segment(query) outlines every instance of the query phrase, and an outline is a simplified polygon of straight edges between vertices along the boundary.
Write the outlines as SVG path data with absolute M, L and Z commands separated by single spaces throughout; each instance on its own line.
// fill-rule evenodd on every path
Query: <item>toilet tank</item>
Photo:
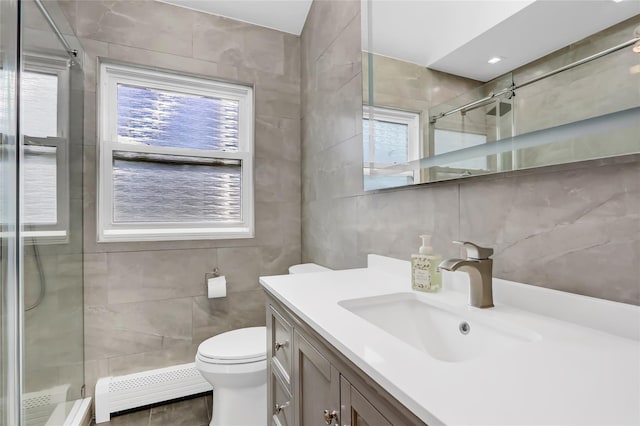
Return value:
M 311 273 L 318 272 L 324 272 L 331 271 L 331 269 L 324 267 L 314 263 L 305 263 L 303 264 L 292 265 L 289 269 L 289 274 Z

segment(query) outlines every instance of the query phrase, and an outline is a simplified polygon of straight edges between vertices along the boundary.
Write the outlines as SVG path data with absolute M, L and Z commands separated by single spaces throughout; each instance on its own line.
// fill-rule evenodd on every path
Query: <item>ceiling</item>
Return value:
M 372 10 L 368 10 L 368 0 L 362 0 L 363 34 L 363 50 L 481 81 L 488 81 L 581 39 L 640 13 L 640 1 L 636 0 L 381 0 L 372 0 Z M 234 19 L 298 35 L 302 31 L 312 0 L 158 0 L 168 3 Z M 371 35 L 373 43 L 369 43 L 368 24 L 369 16 L 373 23 Z M 493 65 L 486 62 L 495 55 L 504 59 Z
M 640 0 L 627 0 L 616 2 L 609 0 L 597 0 L 539 1 L 468 1 L 445 1 L 409 2 L 413 8 L 422 7 L 423 11 L 400 11 L 401 7 L 396 1 L 395 10 L 375 12 L 377 2 L 374 2 L 374 43 L 373 52 L 415 63 L 434 69 L 482 81 L 488 81 L 640 13 Z M 397 32 L 379 33 L 375 30 L 376 26 L 392 25 L 396 28 L 403 28 L 397 23 L 404 21 L 403 17 L 390 17 L 394 14 L 407 13 L 439 17 L 429 19 L 430 25 L 406 25 L 402 31 L 410 33 L 400 37 Z M 486 62 L 493 57 L 502 57 L 501 61 L 493 65 Z M 376 45 L 379 39 L 385 39 L 381 51 Z M 406 43 L 406 40 L 424 40 L 424 43 Z M 628 39 L 634 38 L 630 31 Z
M 297 35 L 301 34 L 312 0 L 156 0 L 162 2 L 233 19 Z

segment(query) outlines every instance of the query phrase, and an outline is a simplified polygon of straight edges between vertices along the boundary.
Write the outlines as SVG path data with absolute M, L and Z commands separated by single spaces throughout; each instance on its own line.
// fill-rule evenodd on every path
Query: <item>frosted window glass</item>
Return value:
M 118 141 L 122 143 L 140 144 L 165 147 L 185 148 L 228 151 L 238 151 L 239 145 L 239 101 L 221 99 L 140 87 L 136 87 L 118 84 Z
M 21 101 L 22 105 L 21 132 L 22 134 L 34 137 L 54 137 L 58 136 L 57 122 L 58 122 L 58 79 L 57 75 L 33 72 L 27 72 L 22 73 Z
M 241 161 L 167 155 L 134 153 L 115 151 L 113 158 L 113 215 L 115 223 L 168 222 L 217 222 L 241 221 Z
M 375 120 L 373 122 L 375 159 L 369 159 L 370 136 L 369 119 L 363 119 L 363 146 L 364 162 L 387 163 L 404 163 L 408 161 L 409 127 L 407 124 L 397 123 Z
M 45 146 L 24 146 L 24 152 L 23 175 L 23 219 L 26 224 L 57 224 L 57 167 L 56 148 Z

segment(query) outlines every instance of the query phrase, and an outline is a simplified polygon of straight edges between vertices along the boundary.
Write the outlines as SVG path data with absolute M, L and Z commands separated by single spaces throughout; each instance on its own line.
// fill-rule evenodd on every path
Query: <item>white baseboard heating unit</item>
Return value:
M 101 378 L 97 382 L 95 390 L 95 405 L 96 423 L 108 422 L 112 413 L 197 394 L 213 390 L 212 386 L 203 378 L 195 367 L 195 363 L 189 363 L 127 375 Z

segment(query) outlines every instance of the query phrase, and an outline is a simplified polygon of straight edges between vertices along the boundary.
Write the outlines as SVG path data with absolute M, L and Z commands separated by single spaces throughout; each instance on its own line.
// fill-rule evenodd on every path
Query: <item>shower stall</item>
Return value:
M 0 5 L 0 283 L 1 368 L 0 425 L 73 425 L 78 423 L 88 405 L 84 399 L 83 280 L 83 91 L 82 50 L 57 2 L 53 0 L 1 0 Z

